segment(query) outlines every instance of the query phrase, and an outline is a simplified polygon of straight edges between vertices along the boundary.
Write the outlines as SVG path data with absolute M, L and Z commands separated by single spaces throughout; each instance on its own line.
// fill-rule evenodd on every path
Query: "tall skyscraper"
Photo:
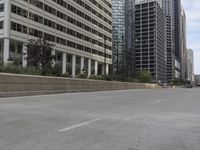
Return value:
M 162 5 L 165 16 L 166 22 L 165 20 L 166 24 L 166 38 L 167 54 L 167 80 L 168 82 L 174 79 L 175 75 L 175 63 L 174 48 L 174 44 L 173 35 L 174 27 L 173 10 L 173 4 L 172 0 L 163 0 L 163 1 Z
M 163 4 L 162 5 L 163 1 L 164 0 L 135 0 L 136 2 L 136 4 L 144 3 L 149 2 L 157 1 L 161 8 L 162 8 Z
M 163 82 L 167 81 L 166 80 L 166 42 L 165 21 L 165 16 L 160 4 L 157 0 L 153 1 L 140 1 L 140 2 L 136 4 L 135 19 L 135 52 L 136 70 L 138 71 L 142 69 L 148 70 L 151 74 L 154 81 L 158 82 L 160 80 Z
M 129 77 L 133 77 L 133 76 L 135 72 L 135 53 L 134 49 L 135 37 L 134 31 L 135 25 L 134 23 L 135 19 L 135 0 L 126 0 L 125 3 L 125 27 L 126 25 L 125 32 L 125 59 L 126 75 Z
M 77 72 L 82 73 L 83 68 L 87 68 L 88 76 L 89 76 L 93 73 L 96 75 L 101 72 L 108 74 L 108 69 L 112 62 L 112 0 L 97 1 L 91 0 L 87 1 L 81 0 L 41 0 L 0 0 L 0 33 L 0 43 L 1 59 L 5 64 L 15 59 L 20 59 L 22 60 L 22 64 L 26 66 L 25 60 L 21 58 L 25 55 L 21 55 L 26 53 L 26 44 L 29 39 L 44 38 L 55 44 L 55 49 L 52 53 L 56 54 L 58 59 L 62 65 L 62 72 L 64 73 L 69 69 L 72 76 L 75 77 Z
M 173 4 L 173 11 L 174 27 L 173 34 L 174 44 L 174 48 L 175 64 L 175 78 L 181 79 L 181 0 L 172 0 Z
M 181 7 L 181 20 L 180 24 L 181 30 L 180 34 L 181 38 L 181 77 L 183 80 L 187 80 L 187 52 L 186 37 L 186 16 L 185 11 L 183 7 Z
M 192 49 L 188 49 L 187 52 L 187 75 L 188 79 L 186 80 L 193 81 L 194 81 L 194 57 L 193 50 Z
M 127 76 L 128 77 L 132 76 L 134 71 L 134 14 L 135 0 L 113 0 L 112 9 L 113 7 L 113 68 L 114 74 Z
M 180 33 L 181 35 L 181 0 L 173 0 L 173 11 L 174 17 L 173 15 L 174 23 L 174 39 L 175 55 L 176 59 L 180 62 L 181 62 L 181 41 L 180 37 L 181 39 Z

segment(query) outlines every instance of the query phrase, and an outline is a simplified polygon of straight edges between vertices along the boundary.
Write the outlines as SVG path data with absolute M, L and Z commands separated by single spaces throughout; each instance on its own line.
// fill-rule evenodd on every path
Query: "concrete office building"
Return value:
M 167 80 L 169 83 L 172 79 L 173 81 L 175 77 L 175 63 L 174 48 L 174 44 L 173 35 L 174 27 L 173 10 L 173 4 L 172 0 L 163 0 L 162 7 L 165 15 L 166 21 L 166 38 L 167 46 L 166 44 L 167 48 Z
M 193 50 L 192 49 L 188 49 L 187 52 L 187 75 L 188 79 L 186 80 L 193 81 L 194 81 L 194 57 Z
M 157 1 L 143 1 L 137 4 L 136 3 L 135 20 L 135 42 L 136 40 L 135 46 L 136 56 L 135 54 L 136 60 L 136 70 L 146 69 L 146 70 L 150 71 L 154 81 L 158 82 L 159 81 L 165 82 L 166 80 L 166 42 L 165 21 L 165 17 L 160 5 Z
M 199 86 L 200 86 L 200 75 L 199 74 L 195 74 L 197 75 L 194 75 L 194 80 L 196 85 Z
M 181 70 L 181 65 L 179 61 L 178 62 L 176 58 L 175 60 L 175 79 L 181 79 L 181 72 L 180 74 Z
M 26 67 L 26 59 L 24 59 L 26 52 L 26 44 L 29 39 L 43 38 L 55 43 L 55 50 L 51 53 L 57 55 L 57 64 L 59 61 L 62 65 L 62 73 L 70 72 L 73 77 L 82 72 L 84 68 L 88 71 L 88 77 L 92 74 L 109 74 L 109 67 L 112 63 L 112 4 L 111 0 L 102 0 L 104 1 L 90 0 L 85 1 L 83 0 L 0 0 L 0 48 L 1 60 L 6 64 L 14 59 L 22 59 L 22 64 Z
M 181 38 L 181 77 L 183 80 L 187 80 L 188 76 L 187 78 L 187 52 L 186 37 L 186 16 L 185 11 L 183 7 L 181 7 L 181 23 L 180 21 L 181 30 L 180 34 Z
M 134 23 L 134 18 L 135 4 L 135 0 L 112 0 L 113 16 L 113 70 L 114 74 L 128 77 L 132 77 L 134 73 Z

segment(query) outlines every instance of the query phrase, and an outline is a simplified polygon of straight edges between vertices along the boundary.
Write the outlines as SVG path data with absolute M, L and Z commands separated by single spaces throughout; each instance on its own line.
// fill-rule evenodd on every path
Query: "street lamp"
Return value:
M 108 37 L 104 36 L 104 77 L 106 74 L 106 42 L 107 38 Z

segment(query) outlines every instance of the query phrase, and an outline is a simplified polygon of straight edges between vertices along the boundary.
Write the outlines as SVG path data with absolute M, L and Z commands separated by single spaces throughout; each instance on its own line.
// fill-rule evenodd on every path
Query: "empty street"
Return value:
M 0 99 L 0 150 L 200 150 L 200 89 L 193 89 L 169 89 L 147 90 L 137 90 L 117 91 L 103 92 L 81 93 L 75 93 L 52 95 L 11 98 L 4 98 Z

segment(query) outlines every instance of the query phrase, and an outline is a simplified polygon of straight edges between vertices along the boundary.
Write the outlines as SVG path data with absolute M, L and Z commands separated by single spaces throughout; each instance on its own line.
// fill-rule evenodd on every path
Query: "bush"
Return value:
M 23 68 L 24 72 L 24 74 L 37 75 L 41 75 L 42 73 L 42 71 L 41 70 L 34 67 L 25 67 L 27 68 Z
M 141 82 L 137 79 L 132 79 L 132 82 L 134 83 L 138 83 Z
M 25 68 L 21 66 L 17 66 L 13 64 L 8 64 L 5 66 L 0 66 L 0 72 L 10 73 L 23 74 L 39 75 L 41 75 L 42 71 L 39 69 L 32 67 L 25 67 Z
M 181 79 L 175 79 L 173 82 L 174 85 L 184 85 L 185 83 L 185 81 Z
M 145 70 L 140 70 L 142 71 L 137 72 L 136 79 L 138 79 L 140 83 L 151 83 L 151 75 L 149 71 Z
M 13 65 L 18 66 L 20 66 L 22 63 L 21 59 L 15 58 L 13 61 Z
M 79 75 L 78 73 L 77 78 L 83 79 L 87 79 L 87 75 L 84 73 L 80 74 Z
M 94 80 L 101 80 L 101 76 L 91 75 L 89 78 L 89 79 Z
M 70 78 L 71 76 L 68 72 L 64 74 L 63 73 L 62 77 Z
M 58 68 L 54 67 L 56 68 L 43 68 L 42 71 L 42 75 L 50 76 L 54 76 L 61 77 L 62 75 L 62 71 Z
M 112 81 L 112 77 L 108 75 L 105 75 L 101 77 L 102 80 L 111 81 Z

